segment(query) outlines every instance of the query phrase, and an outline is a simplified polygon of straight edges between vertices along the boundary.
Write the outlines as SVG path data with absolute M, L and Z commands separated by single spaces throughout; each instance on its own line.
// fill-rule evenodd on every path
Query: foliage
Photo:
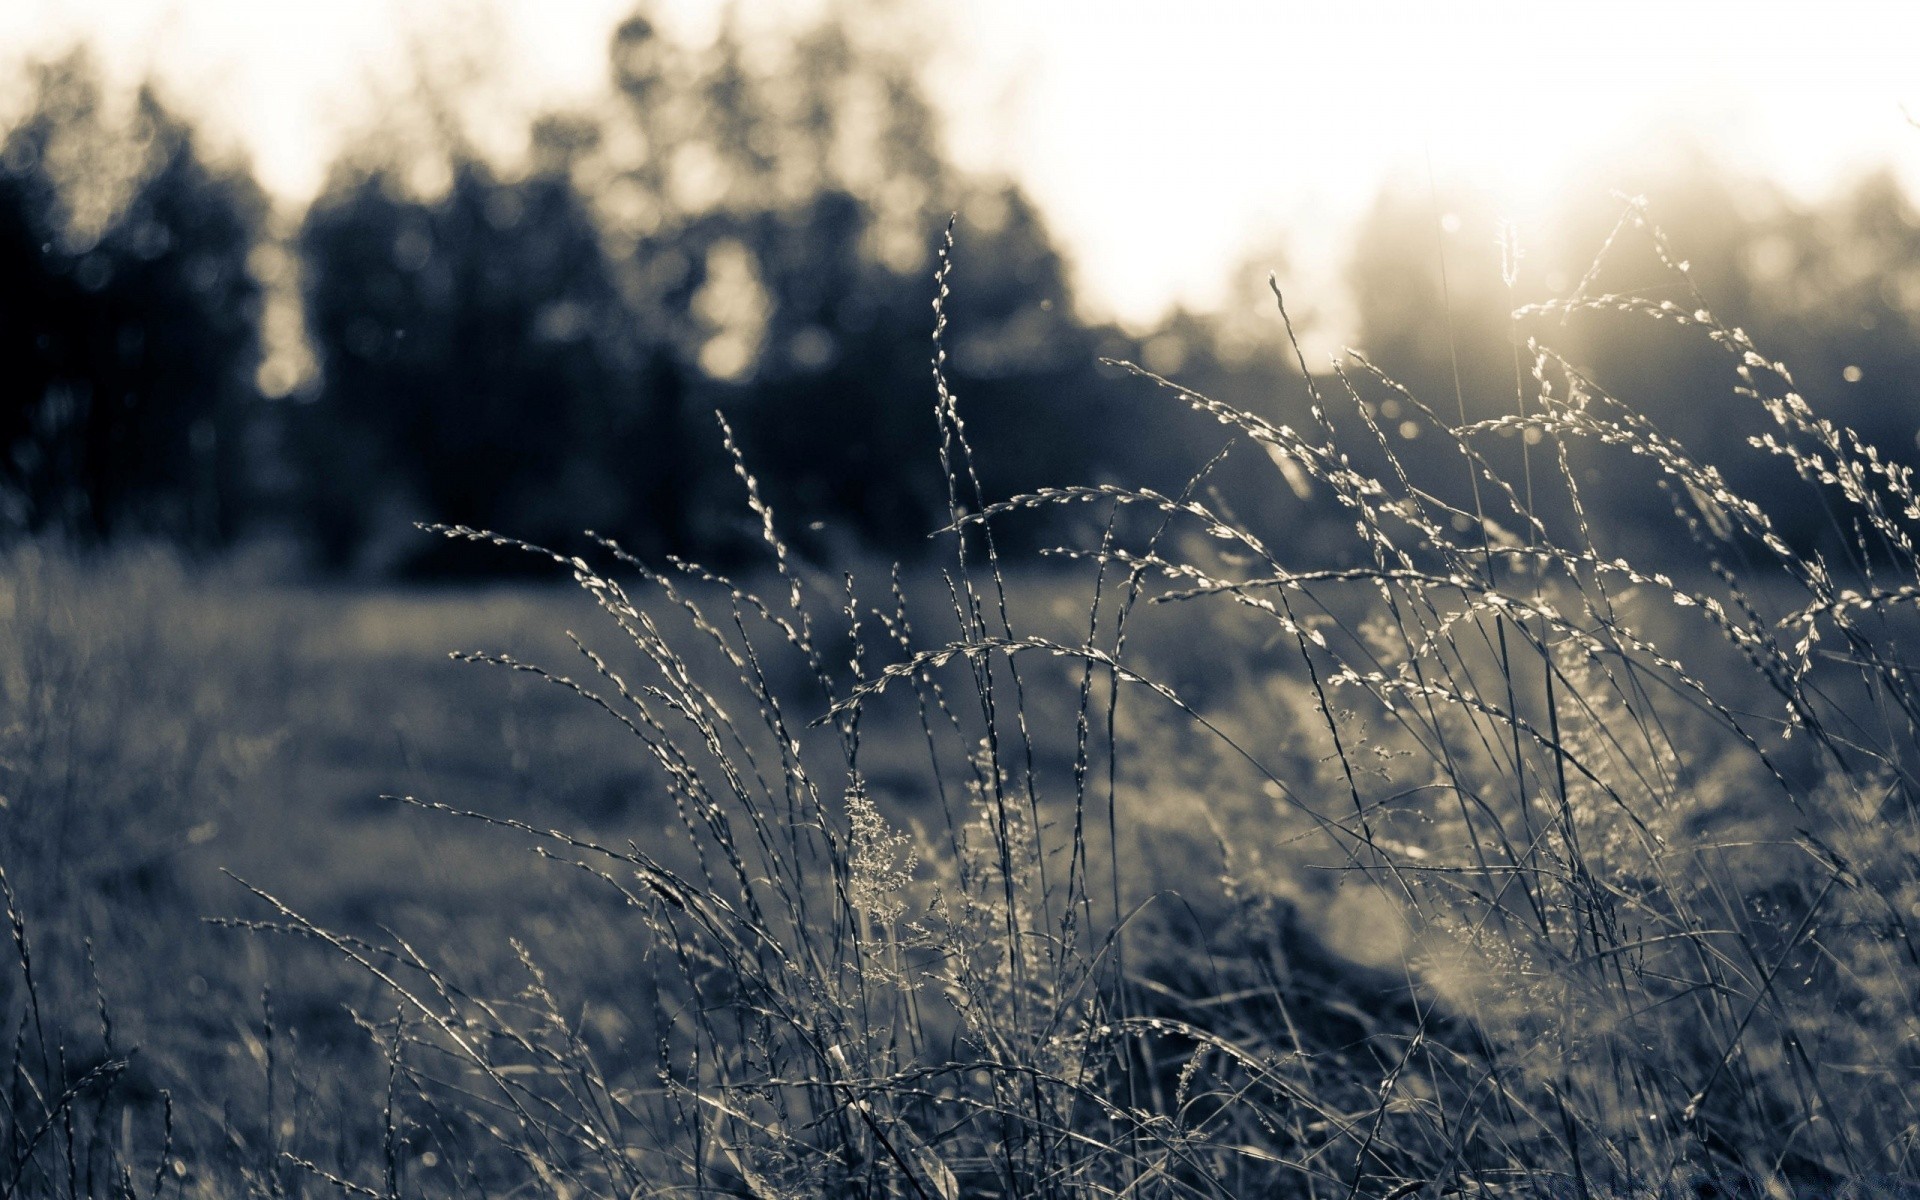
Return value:
M 131 534 L 163 535 L 203 548 L 229 542 L 242 520 L 254 410 L 259 290 L 247 266 L 264 206 L 247 177 L 210 166 L 199 154 L 190 130 L 144 90 L 129 121 L 110 122 L 89 60 L 77 54 L 41 69 L 35 110 L 7 136 L 0 157 L 0 479 L 7 526 L 91 540 Z
M 409 195 L 410 160 L 344 169 L 308 216 L 301 237 L 308 317 L 322 372 L 318 395 L 298 413 L 291 441 L 305 457 L 313 521 L 336 565 L 365 552 L 375 526 L 407 513 L 558 538 L 579 523 L 618 537 L 649 561 L 696 551 L 725 560 L 751 544 L 726 502 L 727 467 L 700 433 L 706 412 L 721 407 L 768 452 L 763 472 L 772 498 L 833 516 L 836 535 L 904 551 L 918 544 L 942 505 L 938 476 L 910 468 L 897 450 L 924 438 L 925 412 L 910 401 L 926 377 L 918 354 L 924 233 L 957 196 L 983 249 L 968 291 L 969 338 L 956 348 L 955 377 L 975 395 L 999 495 L 1041 484 L 1050 473 L 1085 479 L 1114 460 L 1115 446 L 1092 438 L 1094 332 L 1076 316 L 1064 266 L 1032 205 L 1014 187 L 964 179 L 942 157 L 934 123 L 902 48 L 885 48 L 831 13 L 769 63 L 729 25 L 706 50 L 682 47 L 637 15 L 614 31 L 611 103 L 537 126 L 532 173 L 514 180 L 484 165 L 451 133 L 444 148 L 453 181 L 443 196 Z
M 82 54 L 40 69 L 35 109 L 9 134 L 0 180 L 0 303 L 6 307 L 0 521 L 89 541 L 154 533 L 204 548 L 275 530 L 309 544 L 325 570 L 458 572 L 499 566 L 406 533 L 413 518 L 499 525 L 557 544 L 586 524 L 658 565 L 674 554 L 732 563 L 754 544 L 729 501 L 730 468 L 702 432 L 716 408 L 761 449 L 758 470 L 771 501 L 823 519 L 792 534 L 797 552 L 822 557 L 842 541 L 913 559 L 944 508 L 939 474 L 903 449 L 927 436 L 918 353 L 926 236 L 953 210 L 973 253 L 961 269 L 948 377 L 967 402 L 987 497 L 998 499 L 1046 485 L 1133 480 L 1174 491 L 1202 441 L 1147 394 L 1100 377 L 1096 357 L 1138 360 L 1279 424 L 1311 421 L 1284 354 L 1250 340 L 1243 315 L 1178 313 L 1134 337 L 1083 314 L 1069 267 L 1031 199 L 1007 182 L 968 176 L 950 163 L 895 5 L 838 4 L 779 39 L 754 38 L 728 22 L 710 46 L 681 44 L 639 11 L 611 34 L 606 94 L 532 123 L 524 163 L 488 161 L 460 128 L 460 96 L 421 95 L 426 136 L 403 137 L 404 111 L 351 146 L 285 244 L 262 237 L 263 202 L 242 170 L 208 164 L 191 129 L 146 92 L 123 120 Z M 1825 203 L 1799 202 L 1697 156 L 1612 173 L 1668 202 L 1668 221 L 1727 322 L 1802 365 L 1806 393 L 1899 463 L 1915 464 L 1915 420 L 1902 392 L 1919 304 L 1912 284 L 1920 221 L 1890 178 L 1868 178 Z M 1360 338 L 1382 369 L 1434 404 L 1473 420 L 1498 413 L 1525 361 L 1504 314 L 1555 295 L 1674 289 L 1628 255 L 1588 269 L 1583 249 L 1608 236 L 1612 217 L 1575 204 L 1522 246 L 1468 193 L 1441 215 L 1436 197 L 1387 191 L 1361 227 L 1347 272 Z M 1747 494 L 1771 494 L 1792 481 L 1787 464 L 1740 453 L 1766 419 L 1672 398 L 1708 394 L 1731 381 L 1725 358 L 1671 330 L 1629 331 L 1576 321 L 1562 330 L 1563 346 L 1613 392 L 1649 396 L 1652 415 Z M 1644 532 L 1637 554 L 1668 554 L 1664 504 L 1644 463 L 1606 463 L 1577 445 L 1569 457 L 1595 518 Z M 1258 531 L 1339 546 L 1347 521 L 1335 498 L 1296 475 L 1286 496 L 1239 514 Z M 301 321 L 317 370 L 282 404 L 258 397 L 262 305 L 272 300 L 275 394 L 295 384 Z M 1780 513 L 1780 533 L 1798 548 L 1845 552 L 1822 511 Z M 1372 398 L 1390 443 L 1419 434 L 1418 414 L 1388 395 Z M 1042 513 L 1005 532 L 1028 549 L 1063 534 Z M 1503 471 L 1519 469 L 1518 432 L 1485 451 Z M 1218 479 L 1244 491 L 1251 467 L 1228 461 Z M 1352 449 L 1365 471 L 1387 467 L 1371 445 Z M 1483 249 L 1502 238 L 1511 272 Z
M 580 456 L 581 447 L 606 444 L 622 395 L 618 363 L 632 354 L 615 319 L 618 297 L 590 216 L 563 174 L 546 174 L 511 183 L 500 181 L 480 162 L 461 163 L 448 193 L 434 202 L 404 199 L 391 176 L 373 174 L 342 183 L 309 214 L 300 238 L 306 273 L 306 309 L 328 386 L 324 395 L 298 411 L 292 434 L 314 493 L 313 518 L 329 559 L 340 563 L 373 538 L 372 523 L 408 511 L 454 514 L 475 521 L 521 520 L 536 529 L 552 529 L 561 504 L 595 522 L 620 515 L 601 513 L 615 462 Z

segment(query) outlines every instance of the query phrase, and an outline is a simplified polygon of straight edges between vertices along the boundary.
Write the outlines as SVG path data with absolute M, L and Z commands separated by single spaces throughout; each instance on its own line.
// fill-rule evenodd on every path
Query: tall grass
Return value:
M 317 940 L 383 986 L 388 1008 L 361 1016 L 381 1052 L 380 1146 L 327 1164 L 296 1157 L 275 1184 L 369 1195 L 1166 1196 L 1438 1197 L 1920 1194 L 1920 988 L 1916 696 L 1907 658 L 1920 584 L 1912 474 L 1812 410 L 1785 367 L 1718 320 L 1637 204 L 1602 256 L 1644 243 L 1688 302 L 1589 292 L 1515 313 L 1515 390 L 1506 416 L 1450 420 L 1357 353 L 1300 385 L 1312 390 L 1312 425 L 1293 429 L 1129 368 L 1276 466 L 1275 484 L 1331 497 L 1353 521 L 1352 555 L 1316 564 L 1236 518 L 1205 463 L 1178 494 L 1103 485 L 993 500 L 982 493 L 944 357 L 950 236 L 937 282 L 933 387 L 952 554 L 934 616 L 902 579 L 827 578 L 790 554 L 729 429 L 720 430 L 771 560 L 769 595 L 684 561 L 649 568 L 602 539 L 594 562 L 463 527 L 440 532 L 548 556 L 592 596 L 623 638 L 570 673 L 492 653 L 462 657 L 539 677 L 624 727 L 672 797 L 677 836 L 608 844 L 420 797 L 412 804 L 515 830 L 591 882 L 631 924 L 636 983 L 617 1014 L 574 1007 L 533 946 L 518 947 L 519 982 L 470 985 L 403 940 L 380 945 L 333 932 L 258 888 L 274 927 Z M 1685 325 L 1728 352 L 1736 403 L 1772 420 L 1753 448 L 1792 467 L 1805 492 L 1749 497 L 1531 332 L 1606 314 Z M 1021 620 L 995 524 L 1053 506 L 1092 506 L 1097 535 L 1060 553 L 1085 565 L 1089 587 L 1071 633 Z M 1187 638 L 1249 621 L 1286 662 L 1201 697 L 1135 666 L 1155 619 Z M 1638 469 L 1668 496 L 1685 567 L 1629 562 L 1582 500 L 1583 470 Z M 900 749 L 866 739 L 881 705 L 905 707 L 924 749 L 917 805 L 898 803 Z M 1794 547 L 1775 530 L 1781 505 L 1824 505 L 1842 552 Z M 1382 426 L 1376 397 L 1392 397 L 1425 428 L 1416 442 Z
M 195 619 L 200 590 L 172 555 L 154 548 L 128 548 L 90 564 L 57 546 L 10 546 L 0 561 L 0 910 L 4 911 L 7 970 L 0 971 L 0 1072 L 0 1196 L 154 1196 L 164 1183 L 175 1186 L 175 1089 L 208 1066 L 205 1040 L 194 1026 L 188 982 L 205 963 L 191 913 L 197 889 L 180 863 L 210 840 L 228 814 L 234 783 L 263 752 L 265 740 L 220 722 L 222 679 L 168 665 L 216 652 L 225 631 Z M 109 994 L 126 995 L 129 974 L 137 984 L 138 1005 L 109 1004 Z

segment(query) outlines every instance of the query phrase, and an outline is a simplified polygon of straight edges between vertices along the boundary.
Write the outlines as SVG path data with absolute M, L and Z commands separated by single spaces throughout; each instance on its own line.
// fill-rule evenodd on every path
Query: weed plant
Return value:
M 770 595 L 685 561 L 651 568 L 601 539 L 593 562 L 464 527 L 439 532 L 552 557 L 625 635 L 616 652 L 575 640 L 583 668 L 571 674 L 495 653 L 463 656 L 547 680 L 626 728 L 671 795 L 678 837 L 612 844 L 420 798 L 412 804 L 518 831 L 629 914 L 638 973 L 617 1021 L 573 1005 L 535 946 L 515 946 L 520 982 L 467 984 L 400 938 L 380 945 L 332 931 L 258 888 L 271 927 L 315 940 L 383 986 L 386 1008 L 361 1015 L 380 1052 L 379 1147 L 327 1163 L 290 1153 L 273 1186 L 373 1196 L 1354 1197 L 1920 1194 L 1919 752 L 1911 668 L 1920 506 L 1911 472 L 1813 411 L 1783 366 L 1715 316 L 1637 203 L 1572 297 L 1515 311 L 1513 411 L 1487 420 L 1452 419 L 1357 354 L 1313 375 L 1311 425 L 1296 429 L 1135 372 L 1275 465 L 1277 486 L 1331 497 L 1353 523 L 1353 552 L 1344 562 L 1304 563 L 1239 519 L 1204 465 L 1178 494 L 1102 485 L 993 500 L 982 494 L 943 356 L 950 236 L 935 299 L 933 392 L 953 554 L 937 619 L 901 580 L 827 579 L 791 555 L 725 422 L 721 434 L 772 562 Z M 1752 448 L 1790 467 L 1802 491 L 1747 497 L 1544 340 L 1564 322 L 1625 317 L 1683 325 L 1727 351 L 1734 398 L 1772 423 Z M 1017 622 L 994 526 L 1052 506 L 1089 506 L 1096 536 L 1060 551 L 1091 581 L 1073 634 Z M 1251 620 L 1287 662 L 1201 700 L 1136 668 L 1136 645 L 1159 616 L 1187 635 Z M 1581 497 L 1586 469 L 1637 470 L 1669 497 L 1681 565 L 1630 562 Z M 904 706 L 925 748 L 917 807 L 870 771 L 872 713 Z M 1686 302 L 1596 290 L 1606 262 L 1642 243 Z M 66 1119 L 57 1066 L 27 1038 L 13 1063 L 49 1129 Z M 13 1178 L 76 1190 L 46 1138 L 7 1142 Z M 1775 529 L 1783 505 L 1821 505 L 1839 549 L 1789 545 Z M 1418 441 L 1382 426 L 1378 396 L 1418 416 Z

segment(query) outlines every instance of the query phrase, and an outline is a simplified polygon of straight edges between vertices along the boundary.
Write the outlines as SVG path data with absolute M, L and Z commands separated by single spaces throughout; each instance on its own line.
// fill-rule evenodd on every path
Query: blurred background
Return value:
M 937 248 L 956 220 L 946 364 L 989 500 L 1049 485 L 1120 483 L 1179 493 L 1230 432 L 1116 359 L 1317 436 L 1310 391 L 1267 282 L 1275 276 L 1327 411 L 1359 458 L 1363 412 L 1430 494 L 1468 502 L 1444 423 L 1513 413 L 1540 336 L 1750 494 L 1794 483 L 1779 459 L 1747 445 L 1768 420 L 1736 392 L 1735 362 L 1700 332 L 1606 311 L 1514 321 L 1515 307 L 1557 296 L 1630 292 L 1744 326 L 1815 404 L 1899 462 L 1920 465 L 1920 73 L 1920 5 L 1739 3 L 1149 3 L 1144 0 L 333 0 L 0 0 L 0 861 L 35 940 L 47 1010 L 81 1029 L 110 1001 L 151 1110 L 171 1088 L 186 1142 L 345 1163 L 383 1153 L 376 1105 L 346 1150 L 336 1116 L 379 1092 L 388 1067 L 346 1015 L 390 1003 L 332 958 L 203 924 L 205 915 L 269 915 L 220 871 L 257 882 L 315 921 L 373 938 L 395 928 L 496 995 L 521 986 L 508 938 L 522 937 L 603 1015 L 632 1007 L 637 940 L 587 885 L 501 845 L 529 839 L 380 800 L 401 793 L 609 839 L 686 850 L 672 794 L 624 729 L 529 675 L 447 663 L 448 650 L 496 649 L 579 673 L 573 629 L 639 680 L 652 671 L 548 560 L 423 534 L 414 522 L 459 522 L 575 552 L 594 529 L 650 564 L 689 555 L 754 583 L 770 562 L 713 415 L 723 415 L 802 563 L 857 568 L 875 654 L 952 637 L 955 602 L 931 564 L 948 511 L 931 378 Z M 1332 931 L 1380 924 L 1297 865 L 1260 780 L 1189 727 L 1143 705 L 1123 714 L 1116 792 L 1145 888 L 1218 889 L 1221 827 L 1276 850 L 1247 870 Z M 1316 710 L 1293 654 L 1246 613 L 1178 605 L 1128 633 L 1130 660 L 1321 795 L 1344 795 L 1328 753 L 1296 722 Z M 1304 567 L 1368 552 L 1333 497 L 1246 446 L 1207 475 L 1208 504 Z M 1100 543 L 1104 511 L 1055 504 L 996 522 L 1018 626 L 1076 642 L 1088 634 L 1090 568 L 1018 551 Z M 1598 541 L 1647 567 L 1695 556 L 1645 459 L 1576 444 L 1568 449 Z M 905 703 L 869 717 L 862 762 L 886 811 L 938 827 L 921 728 Z M 1079 676 L 1059 662 L 1025 677 L 1042 771 L 1074 779 Z M 293 1074 L 275 1028 L 300 1030 L 316 1096 L 278 1124 L 272 1098 Z M 1802 551 L 1834 532 L 1811 488 L 1769 508 Z M 1680 276 L 1621 214 L 1641 195 L 1688 270 Z M 1358 346 L 1407 392 L 1334 373 L 1342 346 Z M 764 665 L 812 705 L 814 676 L 777 647 Z M 1508 478 L 1523 478 L 1524 438 L 1478 442 Z M 817 590 L 825 630 L 846 596 L 836 569 Z M 1777 711 L 1775 697 L 1740 694 L 1734 708 Z
M 1513 409 L 1513 306 L 1574 289 L 1631 195 L 1644 195 L 1714 309 L 1794 366 L 1807 393 L 1895 457 L 1913 459 L 1920 411 L 1909 394 L 1920 309 L 1920 133 L 1906 118 L 1920 18 L 1901 6 L 1854 2 L 1808 22 L 1784 6 L 1619 4 L 1583 16 L 1516 4 L 1203 5 L 1177 19 L 1165 5 L 991 0 L 961 10 L 908 0 L 785 3 L 463 0 L 288 6 L 221 0 L 15 0 L 0 15 L 0 531 L 85 545 L 158 538 L 206 555 L 245 547 L 304 572 L 367 578 L 487 575 L 514 565 L 417 534 L 414 520 L 461 522 L 565 547 L 591 527 L 648 559 L 688 553 L 725 563 L 753 538 L 712 414 L 723 412 L 801 549 L 917 557 L 944 508 L 929 377 L 933 253 L 949 213 L 958 215 L 950 364 L 991 494 L 1112 479 L 1176 488 L 1222 439 L 1177 403 L 1099 363 L 1120 357 L 1266 415 L 1305 421 L 1306 394 L 1265 282 L 1275 272 L 1316 372 L 1351 343 L 1442 411 L 1482 416 Z M 1766 463 L 1742 467 L 1749 428 L 1696 402 L 1731 378 L 1712 350 L 1582 325 L 1553 332 L 1576 359 L 1745 487 L 1769 486 Z M 1650 514 L 1644 479 L 1628 471 L 1588 493 L 1630 529 Z M 1305 493 L 1270 499 L 1295 534 L 1328 518 Z M 1646 253 L 1647 273 L 1585 280 L 1588 290 L 1675 287 Z M 1390 397 L 1377 403 L 1389 433 L 1419 436 Z

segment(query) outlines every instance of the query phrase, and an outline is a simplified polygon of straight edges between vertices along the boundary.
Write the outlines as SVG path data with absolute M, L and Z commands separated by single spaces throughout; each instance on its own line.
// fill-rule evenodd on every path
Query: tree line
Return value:
M 951 212 L 961 245 L 949 300 L 949 367 L 989 496 L 1118 479 L 1176 490 L 1222 441 L 1221 431 L 1100 360 L 1134 359 L 1280 421 L 1315 419 L 1277 322 L 1249 346 L 1242 321 L 1180 311 L 1140 336 L 1083 317 L 1066 261 L 1031 200 L 1011 183 L 968 176 L 948 160 L 910 58 L 829 17 L 792 39 L 771 62 L 729 28 L 707 47 L 681 46 L 636 14 L 612 33 L 606 103 L 536 121 L 524 163 L 502 168 L 448 127 L 429 150 L 374 132 L 349 151 L 292 232 L 270 233 L 270 204 L 245 170 L 205 156 L 193 127 L 145 89 L 119 117 L 83 52 L 35 68 L 33 108 L 0 141 L 0 531 L 89 542 L 156 536 L 209 552 L 264 531 L 292 535 L 328 570 L 456 572 L 477 562 L 411 533 L 413 520 L 457 522 L 567 546 L 591 528 L 644 557 L 730 557 L 754 537 L 715 414 L 719 413 L 804 550 L 841 541 L 909 557 L 946 518 L 929 376 L 933 250 Z M 1698 158 L 1648 184 L 1718 307 L 1807 373 L 1807 391 L 1897 456 L 1911 457 L 1920 413 L 1909 392 L 1920 311 L 1920 216 L 1890 179 L 1870 179 L 1836 202 L 1806 205 L 1731 179 Z M 1442 288 L 1430 202 L 1387 192 L 1362 226 L 1347 273 L 1364 345 L 1382 368 L 1443 409 L 1484 417 L 1513 406 L 1520 349 L 1506 315 L 1517 304 L 1575 282 L 1609 226 L 1599 208 L 1571 209 L 1555 242 L 1534 252 L 1518 282 L 1502 274 L 1489 214 L 1468 204 L 1452 215 L 1448 286 Z M 1726 368 L 1685 343 L 1600 323 L 1565 332 L 1599 379 L 1652 403 L 1652 414 L 1711 461 L 1744 457 L 1748 427 L 1711 418 L 1693 396 L 1725 387 Z M 1339 517 L 1310 495 L 1263 487 L 1264 521 L 1296 538 Z M 1633 520 L 1655 517 L 1642 479 L 1600 472 L 1588 498 Z M 289 296 L 298 299 L 300 372 L 262 332 Z M 1217 471 L 1219 487 L 1271 467 L 1243 457 Z M 1362 394 L 1394 436 L 1393 395 Z M 1735 484 L 1777 487 L 1777 469 L 1761 463 Z M 1672 288 L 1660 274 L 1588 284 Z

